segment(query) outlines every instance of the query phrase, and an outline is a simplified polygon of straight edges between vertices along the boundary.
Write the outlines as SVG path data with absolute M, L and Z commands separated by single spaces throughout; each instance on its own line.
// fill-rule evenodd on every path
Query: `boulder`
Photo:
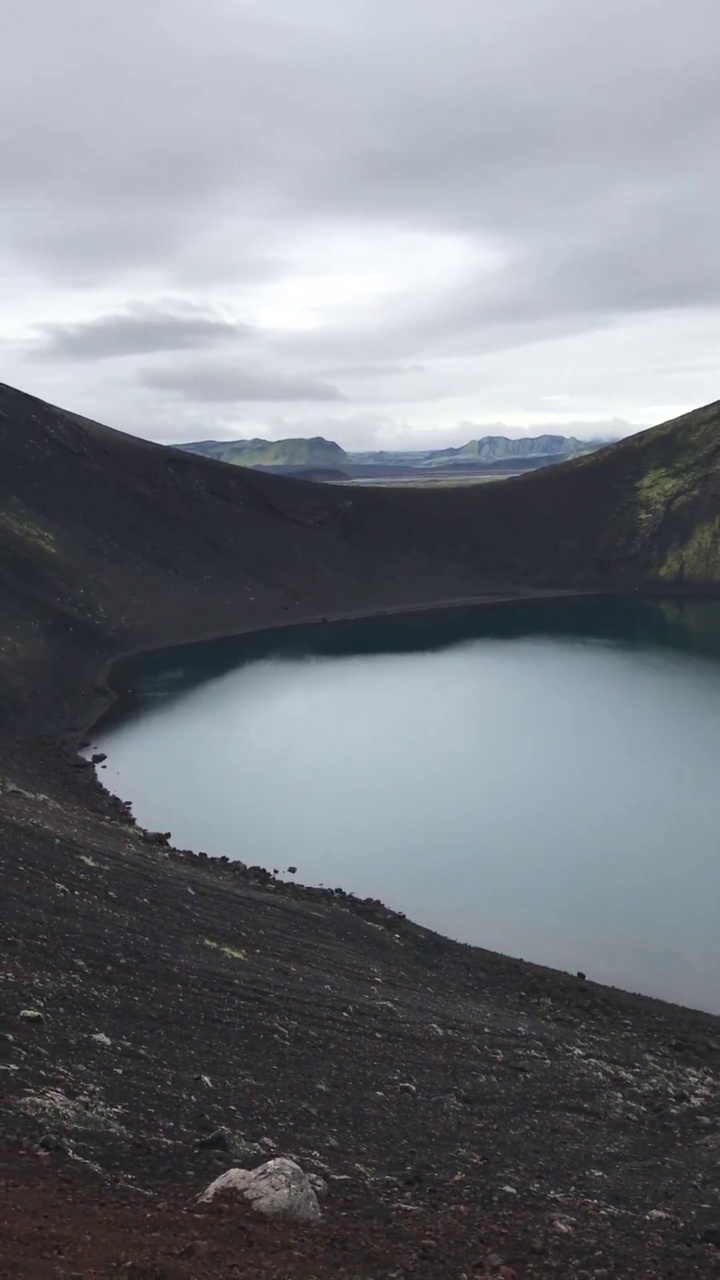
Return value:
M 316 1193 L 307 1175 L 293 1160 L 280 1157 L 271 1160 L 253 1170 L 231 1169 L 213 1181 L 198 1198 L 198 1203 L 209 1203 L 217 1194 L 229 1191 L 237 1192 L 249 1203 L 252 1208 L 268 1217 L 289 1219 L 297 1221 L 314 1221 L 320 1219 L 320 1210 Z

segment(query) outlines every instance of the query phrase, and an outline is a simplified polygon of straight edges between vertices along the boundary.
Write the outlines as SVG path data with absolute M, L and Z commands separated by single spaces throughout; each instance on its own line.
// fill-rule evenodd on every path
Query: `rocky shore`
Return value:
M 595 987 L 593 983 L 444 941 L 378 904 L 274 881 L 266 873 L 171 849 L 137 828 L 122 806 L 102 789 L 89 766 L 76 768 L 49 745 L 46 755 L 15 756 L 12 778 L 4 773 L 0 806 L 6 912 L 3 1061 L 6 1096 L 5 1238 L 32 1258 L 38 1242 L 26 1223 L 46 1196 L 59 1247 L 74 1261 L 59 1270 L 6 1270 L 5 1275 L 108 1274 L 125 1254 L 143 1275 L 229 1275 L 249 1264 L 238 1219 L 274 1275 L 473 1275 L 492 1254 L 522 1275 L 712 1275 L 718 1263 L 718 1063 L 720 1027 L 715 1019 Z M 254 1167 L 275 1155 L 289 1156 L 328 1184 L 322 1229 L 254 1226 L 238 1206 L 185 1213 L 189 1199 L 227 1167 Z M 84 1256 L 68 1227 L 69 1213 L 95 1216 L 99 1224 Z M 209 1251 L 205 1270 L 192 1268 L 195 1246 Z M 169 1222 L 178 1248 L 193 1245 L 187 1257 L 169 1252 Z M 335 1253 L 343 1234 L 348 1252 L 344 1272 Z M 101 1206 L 113 1224 L 105 1241 Z

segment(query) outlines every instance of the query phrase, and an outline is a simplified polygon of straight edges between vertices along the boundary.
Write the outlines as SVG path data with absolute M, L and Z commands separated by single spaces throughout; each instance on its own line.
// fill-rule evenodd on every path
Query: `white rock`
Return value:
M 106 1034 L 102 1032 L 98 1032 L 91 1034 L 90 1038 L 95 1042 L 105 1047 L 111 1047 L 112 1042 Z
M 238 1192 L 257 1211 L 269 1217 L 284 1218 L 300 1221 L 312 1221 L 320 1218 L 320 1210 L 316 1193 L 307 1175 L 294 1161 L 281 1157 L 271 1160 L 254 1170 L 232 1169 L 219 1177 L 198 1197 L 198 1203 L 208 1203 L 219 1193 L 230 1190 Z

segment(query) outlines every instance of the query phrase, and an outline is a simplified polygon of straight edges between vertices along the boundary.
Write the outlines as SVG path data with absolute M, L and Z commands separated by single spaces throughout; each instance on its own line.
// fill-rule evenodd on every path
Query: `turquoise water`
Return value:
M 102 780 L 127 799 L 143 825 L 172 831 L 174 843 L 283 870 L 294 864 L 299 882 L 337 886 L 377 898 L 449 936 L 646 993 L 720 1012 L 720 784 L 720 605 L 712 602 L 623 604 L 591 601 L 306 628 L 157 656 L 126 670 L 123 716 L 95 739 L 110 759 Z

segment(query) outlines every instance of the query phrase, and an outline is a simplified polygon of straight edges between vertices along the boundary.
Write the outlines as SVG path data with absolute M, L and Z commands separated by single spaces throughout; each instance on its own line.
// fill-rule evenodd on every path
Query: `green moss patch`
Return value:
M 694 481 L 685 469 L 674 470 L 658 467 L 649 470 L 639 480 L 636 487 L 638 503 L 638 516 L 641 533 L 647 532 L 663 518 L 670 504 L 694 489 Z
M 203 941 L 205 945 L 215 950 L 220 952 L 229 958 L 243 961 L 247 960 L 247 953 L 241 949 L 228 945 L 219 943 L 206 937 Z
M 0 512 L 0 523 L 16 535 L 48 552 L 53 553 L 57 551 L 55 538 L 50 532 L 43 528 L 26 513 L 21 510 L 17 509 L 13 511 Z
M 720 515 L 697 526 L 684 543 L 678 543 L 667 552 L 665 559 L 659 570 L 659 575 L 665 578 L 706 581 L 720 578 Z

